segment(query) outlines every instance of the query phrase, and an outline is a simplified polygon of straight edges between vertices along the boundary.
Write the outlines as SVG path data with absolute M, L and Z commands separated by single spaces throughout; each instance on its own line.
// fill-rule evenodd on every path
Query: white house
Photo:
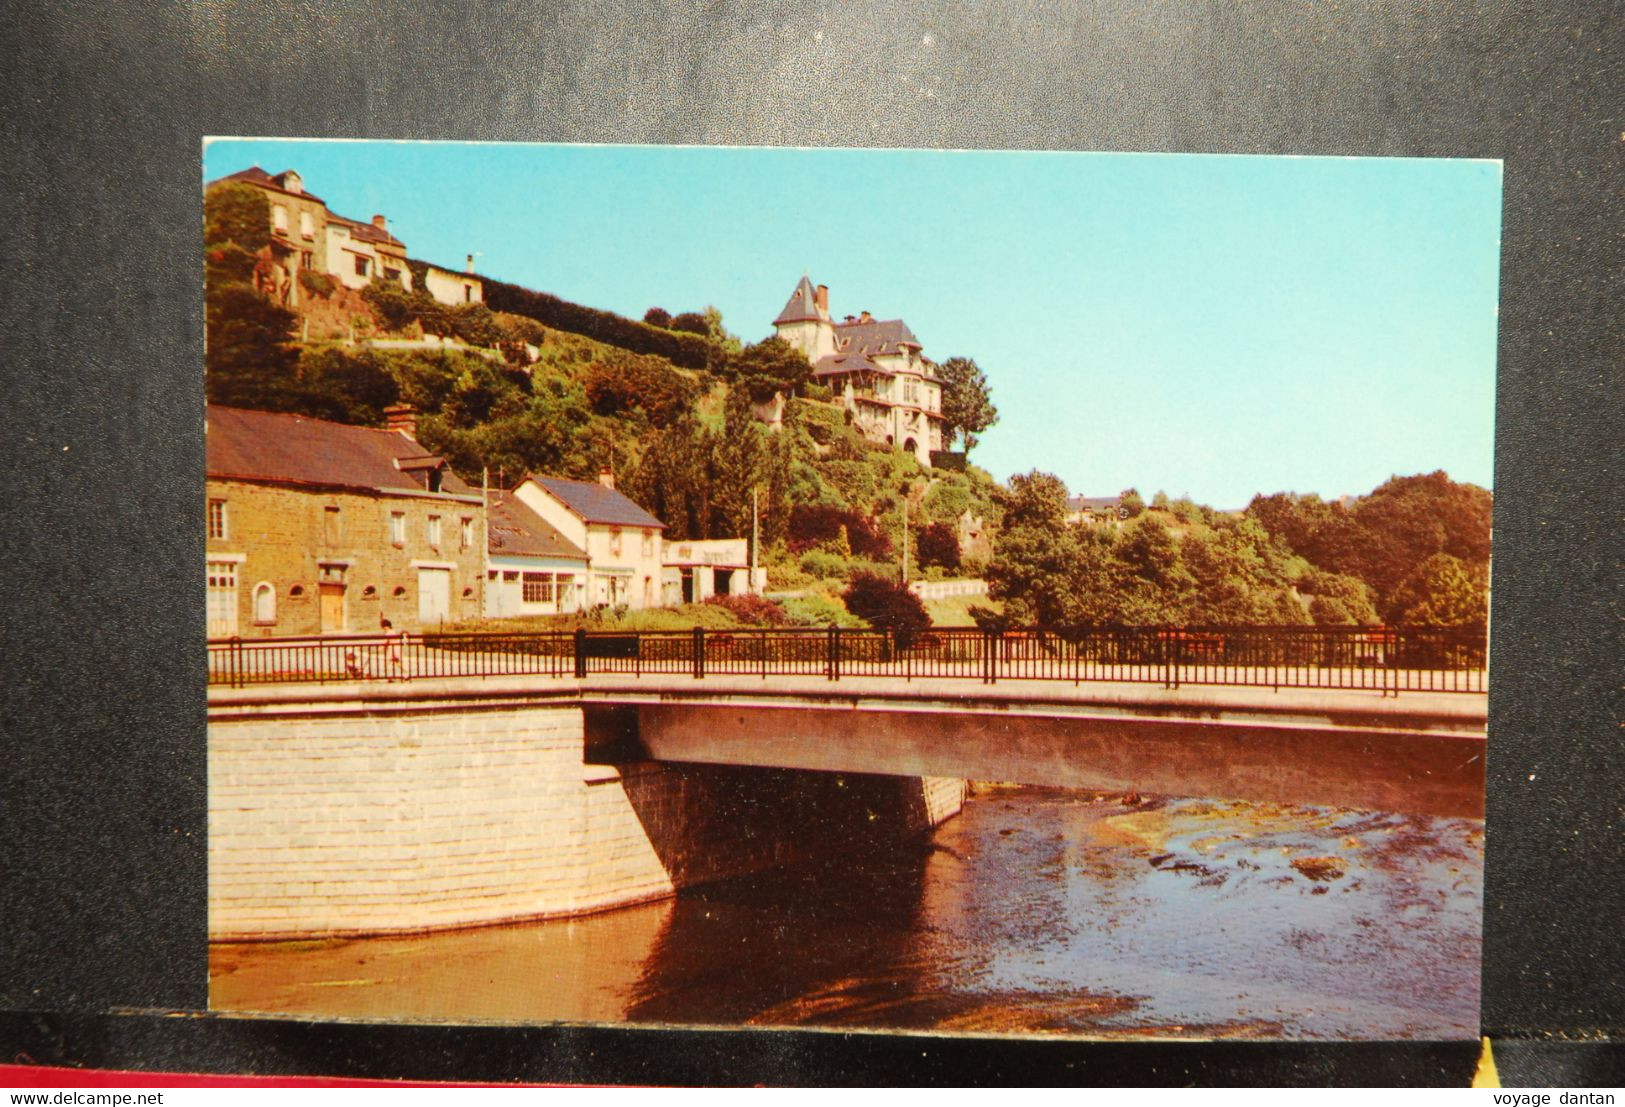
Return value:
M 613 478 L 606 472 L 597 483 L 550 477 L 528 477 L 511 494 L 560 534 L 568 543 L 586 552 L 587 560 L 584 606 L 625 605 L 637 609 L 662 605 L 662 532 L 666 525 L 613 488 Z
M 469 271 L 458 273 L 433 264 L 425 264 L 423 285 L 425 290 L 439 302 L 450 305 L 483 303 L 483 281 L 472 273 L 472 256 L 469 260 Z
M 867 310 L 835 322 L 829 313 L 827 285 L 814 286 L 804 275 L 774 322 L 776 335 L 804 354 L 813 365 L 813 380 L 831 386 L 869 439 L 913 452 L 923 465 L 931 464 L 931 452 L 945 448 L 940 387 L 933 363 L 921 355 L 922 346 L 902 319 L 876 320 Z
M 484 615 L 489 618 L 568 613 L 581 610 L 586 604 L 589 559 L 585 550 L 571 543 L 560 531 L 509 493 L 499 491 L 490 498 L 486 511 L 487 551 Z

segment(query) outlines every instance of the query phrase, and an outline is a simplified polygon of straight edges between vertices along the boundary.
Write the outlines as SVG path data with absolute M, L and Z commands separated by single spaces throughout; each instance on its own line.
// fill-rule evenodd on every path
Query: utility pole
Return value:
M 902 583 L 906 586 L 909 580 L 909 541 L 908 518 L 908 500 L 906 492 L 902 507 Z
M 747 590 L 752 594 L 757 594 L 759 532 L 758 487 L 753 484 L 752 493 L 752 533 L 750 553 L 750 577 Z

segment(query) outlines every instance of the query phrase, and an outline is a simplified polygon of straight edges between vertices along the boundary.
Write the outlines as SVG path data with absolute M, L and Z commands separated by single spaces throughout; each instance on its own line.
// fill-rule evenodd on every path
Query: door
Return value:
M 236 635 L 238 622 L 237 567 L 235 563 L 210 561 L 207 565 L 207 633 L 209 637 L 224 637 Z
M 343 631 L 345 627 L 345 584 L 324 582 L 318 584 L 320 624 L 321 633 L 331 633 Z
M 419 618 L 420 626 L 425 628 L 442 623 L 449 618 L 450 604 L 449 605 L 451 575 L 450 570 L 420 568 L 418 572 Z

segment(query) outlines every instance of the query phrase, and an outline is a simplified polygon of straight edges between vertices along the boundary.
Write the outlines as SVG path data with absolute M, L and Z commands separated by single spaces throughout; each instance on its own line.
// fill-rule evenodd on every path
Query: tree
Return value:
M 868 572 L 857 572 L 850 578 L 843 599 L 849 612 L 866 620 L 873 628 L 891 631 L 899 647 L 905 649 L 911 646 L 919 635 L 930 628 L 931 621 L 922 601 L 901 582 Z
M 805 384 L 812 371 L 811 364 L 804 355 L 781 338 L 775 336 L 747 347 L 728 360 L 729 369 L 739 387 L 745 390 L 753 402 L 764 403 L 772 399 L 775 394 L 792 395 Z
M 204 197 L 204 241 L 206 249 L 227 244 L 234 244 L 253 255 L 270 242 L 270 214 L 269 203 L 263 191 L 247 184 L 231 182 L 209 188 Z
M 1054 475 L 1035 470 L 1026 474 L 1014 476 L 1010 479 L 1008 489 L 997 494 L 1004 513 L 1003 526 L 1006 531 L 1026 526 L 1033 526 L 1046 529 L 1064 528 L 1067 511 L 1068 490 L 1065 484 Z
M 703 314 L 696 312 L 685 312 L 671 317 L 667 325 L 669 329 L 686 332 L 709 337 L 710 331 L 706 318 Z
M 301 410 L 305 397 L 297 370 L 298 354 L 291 342 L 295 316 L 269 300 L 253 286 L 255 269 L 269 240 L 270 215 L 268 201 L 260 190 L 241 184 L 226 184 L 207 190 L 204 203 L 205 294 L 205 390 L 209 402 L 266 410 Z
M 1144 500 L 1135 488 L 1131 487 L 1123 491 L 1120 495 L 1120 508 L 1124 518 L 1132 519 L 1144 512 L 1146 506 Z
M 1487 624 L 1488 612 L 1487 574 L 1479 572 L 1458 557 L 1443 552 L 1432 555 L 1420 563 L 1396 589 L 1387 609 L 1391 621 L 1402 624 L 1426 626 L 1471 626 L 1481 628 Z
M 974 447 L 980 434 L 997 422 L 998 413 L 990 397 L 990 389 L 985 375 L 971 358 L 951 357 L 938 366 L 936 374 L 942 388 L 942 413 L 945 436 L 950 443 L 957 437 L 961 439 L 967 452 Z
M 953 527 L 941 522 L 933 522 L 918 531 L 915 539 L 916 553 L 921 566 L 938 566 L 949 571 L 957 571 L 960 564 L 960 554 L 957 536 Z
M 643 318 L 644 323 L 664 328 L 669 328 L 672 321 L 672 315 L 661 307 L 656 306 L 648 309 Z

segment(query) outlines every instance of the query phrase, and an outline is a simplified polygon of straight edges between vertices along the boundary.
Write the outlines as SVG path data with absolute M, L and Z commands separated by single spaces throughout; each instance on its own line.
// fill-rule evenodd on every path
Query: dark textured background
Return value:
M 1620 448 L 1625 16 L 1608 3 L 1566 12 L 1531 4 L 1253 4 L 1237 10 L 1140 5 L 971 4 L 936 13 L 927 5 L 598 4 L 555 11 L 528 5 L 199 3 L 9 8 L 4 28 L 4 256 L 0 313 L 11 478 L 0 547 L 11 583 L 0 611 L 5 643 L 0 975 L 0 1058 L 159 1068 L 203 1068 L 648 1081 L 1461 1082 L 1473 1052 L 1454 1047 L 957 1044 L 876 1036 L 586 1030 L 387 1029 L 159 1016 L 205 1005 L 205 827 L 200 583 L 202 451 L 199 153 L 202 134 L 1498 157 L 1506 161 L 1497 446 L 1490 825 L 1483 1012 L 1487 1031 L 1516 1040 L 1501 1052 L 1504 1079 L 1620 1083 L 1620 1052 L 1601 1043 L 1625 1028 L 1619 924 L 1625 894 L 1619 685 Z

